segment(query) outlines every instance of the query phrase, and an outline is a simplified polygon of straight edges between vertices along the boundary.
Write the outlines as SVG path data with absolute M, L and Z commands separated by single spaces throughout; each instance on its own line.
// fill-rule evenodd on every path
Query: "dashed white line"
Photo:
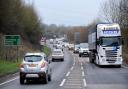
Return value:
M 87 80 L 83 79 L 84 87 L 86 87 L 87 86 L 86 81 Z
M 0 86 L 6 84 L 15 80 L 19 78 L 19 76 L 16 77 L 10 80 L 4 82 L 0 84 Z
M 74 67 L 72 65 L 71 69 L 72 71 Z
M 82 67 L 82 62 L 81 65 Z
M 73 64 L 74 67 L 75 63 L 75 61 Z
M 67 78 L 70 74 L 70 72 L 69 72 L 66 74 Z
M 85 76 L 84 72 L 82 70 L 82 76 Z
M 66 80 L 67 79 L 63 79 L 63 80 L 60 85 L 61 86 L 63 86 Z
M 83 70 L 83 67 L 81 65 L 81 70 Z

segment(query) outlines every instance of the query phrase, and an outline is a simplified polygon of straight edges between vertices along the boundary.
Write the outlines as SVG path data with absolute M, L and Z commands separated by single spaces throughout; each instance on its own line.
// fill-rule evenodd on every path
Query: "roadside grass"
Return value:
M 9 62 L 11 61 L 0 60 L 0 77 L 8 74 L 14 73 L 18 71 L 20 62 Z
M 44 47 L 44 52 L 46 55 L 50 55 L 51 51 L 51 49 L 49 47 L 45 46 Z
M 21 63 L 21 61 L 17 62 L 9 61 L 2 59 L 0 59 L 0 77 L 10 74 L 12 74 L 16 72 L 18 72 L 20 63 Z M 44 54 L 45 52 L 47 56 L 48 55 L 49 56 L 51 52 L 51 49 L 46 46 L 44 46 Z

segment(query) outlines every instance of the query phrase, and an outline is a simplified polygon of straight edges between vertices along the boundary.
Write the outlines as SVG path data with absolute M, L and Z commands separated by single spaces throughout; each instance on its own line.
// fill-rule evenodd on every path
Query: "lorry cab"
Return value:
M 95 58 L 93 59 L 93 63 L 94 62 L 99 65 L 118 65 L 120 67 L 122 63 L 123 58 L 122 57 L 122 42 L 121 31 L 119 25 L 115 23 L 111 24 L 98 24 L 96 27 L 96 31 L 92 33 L 89 36 L 91 37 L 91 41 L 90 39 L 89 42 L 90 40 L 89 45 L 91 45 L 93 46 L 92 47 L 88 47 L 92 50 L 91 51 Z M 95 44 L 93 45 L 91 44 Z M 90 48 L 94 48 L 92 49 Z

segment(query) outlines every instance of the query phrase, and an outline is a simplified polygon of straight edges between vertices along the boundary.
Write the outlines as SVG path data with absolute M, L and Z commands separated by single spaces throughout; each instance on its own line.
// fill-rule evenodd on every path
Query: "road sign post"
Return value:
M 21 39 L 20 35 L 5 35 L 4 38 L 4 45 L 7 46 L 16 46 L 17 47 L 16 52 L 17 50 L 17 56 L 16 54 L 17 58 L 17 62 L 18 60 L 18 52 L 19 46 L 21 43 Z
M 43 53 L 44 50 L 44 47 L 46 43 L 46 38 L 44 37 L 42 37 L 40 41 L 40 49 Z
M 21 43 L 20 35 L 5 35 L 4 38 L 4 45 L 7 46 L 19 46 Z

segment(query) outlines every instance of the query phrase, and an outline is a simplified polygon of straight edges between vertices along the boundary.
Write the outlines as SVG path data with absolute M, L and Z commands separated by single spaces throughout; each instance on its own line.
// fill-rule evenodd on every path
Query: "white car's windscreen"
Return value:
M 40 56 L 35 55 L 31 55 L 29 56 L 25 56 L 24 59 L 26 62 L 38 62 L 42 60 L 42 57 Z

